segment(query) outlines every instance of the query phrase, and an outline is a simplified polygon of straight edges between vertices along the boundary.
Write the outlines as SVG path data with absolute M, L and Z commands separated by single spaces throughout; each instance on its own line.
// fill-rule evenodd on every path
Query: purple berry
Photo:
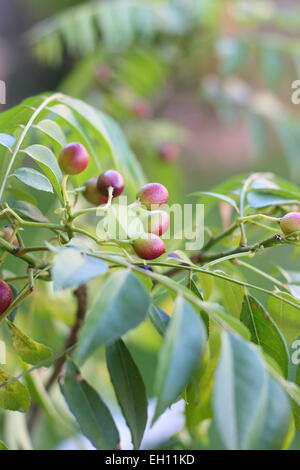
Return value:
M 114 170 L 107 170 L 99 176 L 98 180 L 97 185 L 99 191 L 103 196 L 108 197 L 109 195 L 109 187 L 113 187 L 113 197 L 117 197 L 118 196 L 123 192 L 124 188 L 124 181 L 122 175 L 118 172 Z

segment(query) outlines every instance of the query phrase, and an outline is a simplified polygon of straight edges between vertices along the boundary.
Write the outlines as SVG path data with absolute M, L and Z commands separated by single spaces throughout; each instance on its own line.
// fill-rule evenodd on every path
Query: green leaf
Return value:
M 4 384 L 14 378 L 14 377 L 0 369 L 0 408 L 9 410 L 14 411 L 27 412 L 30 406 L 30 396 L 28 390 L 21 382 L 17 380 L 10 384 L 6 385 Z
M 45 119 L 45 120 L 40 121 L 35 127 L 45 134 L 47 135 L 54 140 L 62 147 L 64 147 L 67 143 L 66 137 L 65 136 L 60 126 L 54 121 L 49 119 Z
M 214 422 L 224 446 L 228 450 L 239 450 L 254 449 L 257 443 L 257 438 L 260 434 L 263 427 L 268 385 L 268 379 L 262 359 L 256 350 L 247 342 L 237 337 L 223 332 L 222 339 L 222 346 L 220 358 L 216 372 L 213 398 Z
M 267 194 L 263 192 L 252 192 L 252 191 L 248 193 L 247 198 L 248 203 L 251 208 L 258 209 L 271 206 L 284 205 L 297 203 L 299 201 L 293 197 L 293 199 L 271 194 Z
M 96 449 L 103 450 L 112 450 L 117 448 L 119 441 L 119 434 L 110 412 L 98 393 L 81 377 L 80 372 L 72 362 L 67 361 L 65 374 L 61 382 L 60 387 L 66 401 L 72 413 L 75 417 L 83 434 L 89 439 Z
M 192 193 L 191 196 L 205 196 L 208 198 L 214 198 L 227 203 L 230 205 L 239 213 L 239 209 L 236 203 L 233 199 L 226 195 L 212 192 L 194 192 L 196 193 Z
M 25 201 L 18 201 L 14 204 L 13 209 L 18 213 L 19 213 L 27 219 L 39 222 L 47 222 L 48 220 L 37 207 Z
M 168 326 L 171 317 L 160 308 L 154 305 L 151 305 L 149 311 L 149 315 L 152 322 L 159 333 L 162 337 L 165 333 Z
M 233 283 L 229 279 L 229 281 L 219 278 L 215 278 L 215 282 L 221 294 L 225 309 L 233 316 L 237 318 L 240 318 L 241 309 L 244 297 L 244 287 Z
M 37 206 L 37 200 L 28 192 L 12 187 L 13 188 L 8 188 L 9 194 L 13 196 L 15 198 L 13 199 L 24 201 L 29 203 L 29 204 Z
M 280 330 L 283 334 L 289 346 L 292 342 L 300 333 L 300 303 L 292 296 L 284 292 L 278 292 L 278 295 L 284 299 L 282 300 L 274 296 L 269 296 L 267 302 L 267 309 L 269 313 L 276 323 Z M 293 306 L 288 304 L 284 301 L 285 299 L 290 301 L 297 305 L 299 304 L 299 308 Z
M 11 175 L 18 179 L 26 185 L 42 191 L 49 192 L 53 193 L 53 188 L 48 178 L 37 171 L 33 169 L 29 168 L 19 168 Z
M 5 444 L 0 440 L 0 450 L 9 450 Z
M 62 174 L 60 169 L 56 158 L 52 151 L 47 147 L 37 144 L 35 144 L 30 146 L 23 150 L 25 153 L 38 163 L 50 181 L 54 189 L 60 198 L 62 198 L 61 188 Z
M 16 139 L 14 136 L 2 133 L 0 133 L 0 145 L 1 145 L 9 149 L 10 148 L 13 146 L 16 140 Z
M 289 355 L 287 346 L 283 336 L 274 321 L 259 302 L 253 296 L 245 296 L 242 309 L 241 320 L 251 332 L 251 340 L 256 344 L 260 345 L 264 351 L 266 353 L 275 360 L 280 367 L 285 377 L 287 378 L 289 362 Z
M 82 363 L 101 345 L 106 344 L 115 340 L 144 321 L 146 317 L 150 303 L 150 298 L 142 285 L 130 271 L 126 270 L 121 270 L 110 275 L 104 282 L 88 317 L 81 330 L 79 337 L 79 346 L 75 357 Z
M 108 268 L 107 263 L 100 259 L 89 255 L 78 250 L 80 249 L 68 247 L 60 250 L 52 267 L 52 276 L 54 284 L 54 291 L 57 291 L 81 285 L 90 280 L 105 273 Z
M 154 420 L 158 418 L 166 408 L 172 404 L 177 398 L 189 381 L 198 364 L 203 353 L 206 341 L 206 329 L 199 314 L 194 310 L 192 306 L 181 297 L 178 297 L 175 304 L 175 309 L 165 335 L 164 342 L 159 354 L 159 359 L 155 381 L 155 388 L 157 401 Z
M 256 445 L 255 450 L 281 450 L 284 444 L 289 430 L 291 419 L 291 407 L 290 402 L 286 394 L 278 384 L 270 376 L 268 379 L 268 397 L 266 407 L 265 418 L 262 430 Z
M 106 353 L 108 368 L 117 398 L 128 426 L 131 432 L 133 444 L 135 449 L 139 449 L 143 436 L 147 422 L 147 399 L 145 386 L 141 375 L 129 351 L 123 341 L 120 339 L 106 346 Z
M 42 344 L 36 342 L 30 338 L 19 329 L 11 322 L 7 321 L 8 326 L 10 330 L 11 337 L 13 345 L 19 356 L 27 363 L 34 365 L 51 357 L 52 355 L 52 350 L 48 347 Z

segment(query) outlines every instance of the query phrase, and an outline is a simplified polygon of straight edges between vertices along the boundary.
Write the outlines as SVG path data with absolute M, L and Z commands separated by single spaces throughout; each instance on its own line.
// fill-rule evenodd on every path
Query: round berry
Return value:
M 143 223 L 145 231 L 159 236 L 163 235 L 169 229 L 170 223 L 170 217 L 168 213 L 164 211 L 153 211 L 149 216 L 145 218 Z
M 2 232 L 0 232 L 1 237 L 5 240 L 17 247 L 19 246 L 18 237 L 17 239 L 16 235 L 13 235 L 14 231 L 12 227 L 8 226 L 7 226 L 3 228 Z
M 159 155 L 162 160 L 167 161 L 173 161 L 177 159 L 179 154 L 179 149 L 178 145 L 175 142 L 169 141 L 163 143 L 159 149 Z
M 11 289 L 8 284 L 1 280 L 0 281 L 0 315 L 4 313 L 7 309 L 11 303 L 13 299 L 13 294 Z
M 155 259 L 159 257 L 166 252 L 166 248 L 164 242 L 156 235 L 151 233 L 135 240 L 134 239 L 133 246 L 136 254 L 141 258 L 145 260 L 151 260 Z
M 82 172 L 87 168 L 89 161 L 89 157 L 88 153 L 86 149 L 82 144 L 78 143 L 71 143 L 64 147 L 60 154 L 59 159 L 59 164 L 62 171 L 66 174 L 70 175 L 74 175 L 78 174 Z
M 137 118 L 142 119 L 146 119 L 150 117 L 151 115 L 151 108 L 150 103 L 144 100 L 139 100 L 133 105 L 132 110 L 132 111 Z
M 288 235 L 289 234 L 300 231 L 300 212 L 291 212 L 282 217 L 280 221 L 280 226 L 284 234 Z
M 143 186 L 139 191 L 137 197 L 143 205 L 150 209 L 152 205 L 157 206 L 163 205 L 168 202 L 169 195 L 167 189 L 162 184 L 158 183 L 150 183 Z
M 109 195 L 109 187 L 113 187 L 113 197 L 117 197 L 118 196 L 123 192 L 124 188 L 124 181 L 122 175 L 118 172 L 114 170 L 107 170 L 99 176 L 98 180 L 97 185 L 99 191 L 103 196 L 108 197 Z
M 85 182 L 85 189 L 83 193 L 84 197 L 92 204 L 96 206 L 100 205 L 105 204 L 108 202 L 108 198 L 100 193 L 98 189 L 97 183 L 98 179 L 96 178 L 91 178 Z

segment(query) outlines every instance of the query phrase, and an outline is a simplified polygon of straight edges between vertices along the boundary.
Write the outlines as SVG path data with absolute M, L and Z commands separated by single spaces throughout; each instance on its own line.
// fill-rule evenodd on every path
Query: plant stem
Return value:
M 59 98 L 62 94 L 57 93 L 46 98 L 34 112 L 24 128 L 19 138 L 18 138 L 16 146 L 10 158 L 8 166 L 3 179 L 3 182 L 0 188 L 0 201 L 2 200 L 5 187 L 8 178 L 15 162 L 16 157 L 22 145 L 27 133 L 42 110 L 48 106 L 50 102 L 55 100 Z

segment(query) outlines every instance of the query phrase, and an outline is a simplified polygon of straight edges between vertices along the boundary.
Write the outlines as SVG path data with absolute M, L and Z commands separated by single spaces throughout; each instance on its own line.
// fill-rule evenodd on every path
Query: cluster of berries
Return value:
M 169 197 L 167 189 L 161 183 L 150 183 L 145 185 L 138 191 L 137 198 L 142 206 L 151 212 L 144 219 L 144 224 L 145 234 L 132 242 L 133 247 L 137 255 L 145 260 L 152 260 L 157 258 L 163 254 L 166 250 L 164 242 L 160 237 L 169 229 L 170 221 L 169 214 L 163 210 L 158 210 L 160 206 L 167 203 Z M 101 174 L 98 178 L 91 178 L 86 181 L 83 194 L 90 203 L 97 206 L 108 203 L 110 190 L 113 198 L 117 197 L 123 192 L 125 184 L 122 175 L 118 172 L 114 170 L 107 170 Z M 73 175 L 81 173 L 87 168 L 89 161 L 89 156 L 87 151 L 83 145 L 79 143 L 69 143 L 62 151 L 59 157 L 59 163 L 62 170 L 65 174 Z

